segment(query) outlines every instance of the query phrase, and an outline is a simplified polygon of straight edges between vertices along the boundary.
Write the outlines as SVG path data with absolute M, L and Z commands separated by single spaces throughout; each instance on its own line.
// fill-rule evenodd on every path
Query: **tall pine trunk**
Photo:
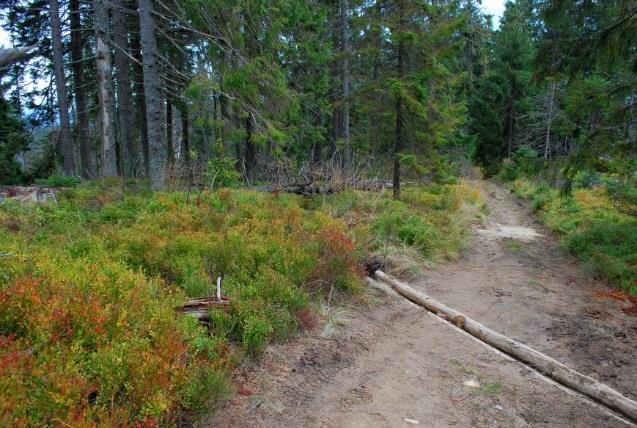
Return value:
M 166 181 L 166 140 L 163 128 L 161 83 L 156 54 L 158 53 L 155 31 L 152 0 L 139 0 L 140 30 L 141 45 L 144 73 L 144 86 L 146 105 L 146 112 L 148 131 L 149 161 L 149 179 L 152 188 L 157 190 L 165 187 Z
M 402 95 L 398 94 L 396 101 L 396 118 L 395 131 L 394 154 L 393 179 L 393 199 L 400 199 L 400 155 L 403 145 L 403 104 Z M 401 34 L 404 30 L 405 22 L 405 9 L 404 0 L 399 0 L 398 9 L 398 26 L 397 31 L 398 35 L 397 64 L 397 75 L 400 82 L 403 82 L 405 75 L 405 70 L 404 63 L 406 54 L 405 49 L 405 45 Z
M 507 143 L 507 158 L 511 159 L 513 150 L 514 123 L 515 111 L 515 105 L 514 100 L 515 99 L 511 98 L 507 111 L 505 130 L 505 139 Z
M 123 0 L 115 0 L 113 12 L 113 41 L 115 45 L 114 56 L 114 62 L 116 75 L 118 106 L 118 123 L 120 154 L 120 164 L 123 177 L 132 177 L 134 173 L 134 167 L 139 156 L 133 130 L 132 87 L 130 72 L 130 62 L 128 54 L 129 49 L 128 36 L 129 32 L 127 24 L 127 15 L 124 9 L 128 4 Z
M 555 96 L 556 84 L 554 81 L 551 85 L 551 89 L 549 101 L 549 108 L 547 124 L 545 139 L 544 158 L 547 161 L 550 157 L 551 152 L 550 141 L 551 127 L 552 123 L 554 102 Z
M 252 139 L 252 120 L 249 113 L 245 120 L 245 130 L 246 134 L 245 139 L 245 161 L 246 177 L 249 184 L 252 184 L 255 175 L 256 163 L 256 148 Z
M 131 48 L 133 56 L 136 60 L 133 65 L 134 71 L 134 80 L 135 96 L 136 100 L 140 134 L 140 142 L 142 153 L 144 172 L 144 177 L 149 177 L 150 162 L 149 157 L 148 132 L 146 112 L 146 106 L 144 84 L 144 73 L 142 63 L 142 58 L 139 34 L 139 22 L 132 33 L 131 38 Z
M 175 158 L 175 153 L 173 139 L 173 105 L 170 99 L 170 97 L 166 97 L 166 140 L 167 160 L 169 169 L 171 169 L 174 164 Z
M 85 87 L 83 54 L 83 41 L 80 8 L 80 0 L 70 0 L 70 22 L 71 26 L 70 45 L 73 73 L 75 105 L 76 109 L 78 132 L 78 138 L 80 153 L 80 161 L 81 165 L 80 172 L 81 176 L 85 178 L 96 178 L 95 164 L 91 144 L 88 106 Z
M 59 5 L 57 0 L 50 0 L 49 5 L 49 14 L 51 23 L 52 35 L 52 52 L 59 112 L 60 128 L 60 137 L 62 148 L 64 173 L 68 176 L 75 175 L 75 166 L 74 155 L 70 125 L 70 119 L 64 69 L 61 33 L 61 26 L 59 10 Z
M 181 111 L 182 140 L 180 146 L 180 161 L 184 166 L 189 167 L 190 161 L 190 147 L 189 120 L 188 111 L 185 107 Z
M 350 135 L 350 102 L 349 104 L 350 90 L 349 85 L 350 81 L 349 58 L 350 54 L 349 31 L 349 0 L 341 0 L 341 28 L 342 50 L 343 59 L 342 60 L 342 84 L 343 100 L 342 137 L 344 141 L 344 152 L 343 165 L 346 172 L 350 167 L 352 154 L 351 150 Z
M 101 140 L 101 177 L 114 177 L 118 175 L 117 168 L 117 150 L 114 132 L 114 107 L 112 95 L 113 91 L 111 60 L 111 55 L 107 40 L 110 24 L 110 3 L 106 0 L 96 0 L 94 4 L 95 11 L 94 14 L 96 38 L 96 58 L 98 85 L 100 134 Z

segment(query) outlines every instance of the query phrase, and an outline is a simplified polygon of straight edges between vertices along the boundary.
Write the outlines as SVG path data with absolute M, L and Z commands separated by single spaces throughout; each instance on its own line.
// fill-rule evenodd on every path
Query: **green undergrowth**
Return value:
M 545 185 L 538 185 L 526 179 L 518 179 L 510 184 L 518 196 L 530 200 L 533 208 L 550 228 L 562 235 L 564 247 L 579 257 L 593 274 L 605 280 L 630 294 L 637 295 L 637 218 L 626 210 L 624 201 L 619 204 L 611 198 L 607 189 L 600 186 L 574 190 L 571 195 L 564 196 L 557 190 Z
M 327 198 L 314 198 L 314 206 L 334 217 L 343 219 L 348 225 L 353 235 L 360 237 L 357 242 L 367 248 L 367 252 L 380 258 L 387 269 L 397 273 L 409 272 L 418 273 L 419 266 L 428 262 L 453 259 L 464 245 L 469 223 L 482 217 L 485 206 L 477 189 L 466 183 L 409 187 L 403 190 L 401 200 L 393 200 L 389 192 L 377 194 L 359 191 L 344 192 Z
M 209 411 L 229 394 L 229 374 L 243 358 L 255 356 L 271 341 L 283 340 L 314 324 L 312 307 L 321 300 L 334 301 L 358 294 L 363 285 L 363 265 L 369 254 L 391 246 L 418 253 L 424 258 L 452 257 L 461 245 L 467 218 L 465 206 L 478 204 L 477 192 L 465 185 L 406 189 L 403 201 L 392 201 L 389 196 L 351 191 L 314 199 L 236 189 L 188 194 L 183 192 L 157 193 L 92 183 L 60 192 L 57 205 L 20 205 L 7 200 L 0 205 L 0 385 L 0 426 L 67 425 L 74 426 L 183 425 L 199 411 Z M 188 298 L 214 294 L 214 278 L 223 274 L 224 294 L 230 298 L 229 308 L 211 310 L 209 329 L 198 325 L 194 318 L 180 315 L 174 310 Z

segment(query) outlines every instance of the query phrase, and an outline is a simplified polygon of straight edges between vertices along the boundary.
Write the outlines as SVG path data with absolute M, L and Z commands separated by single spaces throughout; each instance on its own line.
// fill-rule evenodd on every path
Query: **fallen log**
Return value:
M 305 183 L 295 183 L 279 186 L 270 185 L 258 186 L 253 187 L 255 190 L 264 192 L 275 193 L 283 192 L 296 194 L 304 196 L 331 194 L 338 192 L 337 188 L 327 183 L 322 185 L 312 181 Z
M 496 332 L 468 317 L 460 312 L 448 307 L 379 270 L 374 273 L 376 278 L 388 284 L 397 292 L 406 298 L 454 324 L 484 342 L 515 358 L 532 366 L 541 372 L 560 383 L 589 397 L 621 413 L 633 421 L 637 423 L 637 403 L 621 394 L 608 386 L 578 372 L 550 357 L 502 334 Z
M 188 314 L 195 317 L 202 323 L 207 324 L 209 321 L 209 313 L 212 308 L 227 308 L 230 302 L 230 300 L 226 297 L 221 297 L 221 301 L 215 296 L 213 297 L 206 297 L 190 299 L 177 309 L 178 312 L 184 314 Z
M 46 203 L 51 200 L 57 205 L 56 193 L 60 191 L 60 189 L 38 186 L 30 186 L 26 187 L 22 186 L 0 186 L 0 204 L 5 200 L 14 200 L 21 203 Z
M 209 324 L 210 320 L 209 314 L 211 309 L 216 308 L 222 308 L 227 309 L 231 300 L 227 297 L 222 295 L 221 291 L 222 281 L 222 276 L 218 276 L 216 283 L 216 291 L 215 296 L 211 296 L 189 299 L 181 306 L 176 309 L 179 313 L 188 314 L 197 318 L 200 323 L 205 324 Z

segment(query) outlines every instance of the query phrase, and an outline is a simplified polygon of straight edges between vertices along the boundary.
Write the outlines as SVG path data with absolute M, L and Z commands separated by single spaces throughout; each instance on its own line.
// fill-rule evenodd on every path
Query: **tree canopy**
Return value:
M 637 9 L 633 1 L 580 3 L 573 0 L 520 0 L 508 3 L 498 29 L 473 0 L 376 0 L 177 1 L 165 0 L 70 1 L 16 0 L 3 2 L 3 23 L 15 47 L 35 46 L 32 52 L 3 67 L 3 120 L 8 130 L 1 137 L 5 182 L 27 181 L 57 171 L 86 178 L 112 177 L 147 178 L 155 189 L 177 182 L 201 183 L 209 160 L 222 159 L 248 183 L 306 177 L 341 177 L 348 181 L 365 174 L 392 175 L 397 198 L 402 177 L 442 180 L 454 173 L 455 161 L 470 155 L 491 174 L 522 146 L 544 162 L 559 162 L 567 178 L 588 167 L 629 176 L 635 169 L 635 133 Z M 18 168 L 17 155 L 30 161 Z

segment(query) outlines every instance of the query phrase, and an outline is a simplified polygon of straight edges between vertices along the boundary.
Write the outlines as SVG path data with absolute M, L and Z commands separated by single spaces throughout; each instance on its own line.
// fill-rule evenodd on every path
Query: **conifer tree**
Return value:
M 63 168 L 66 175 L 75 175 L 75 166 L 74 153 L 72 141 L 70 119 L 68 104 L 65 72 L 62 45 L 62 29 L 59 8 L 59 4 L 57 0 L 49 0 L 49 15 L 51 23 L 51 40 L 53 63 L 55 74 L 55 79 L 60 127 L 60 136 L 63 158 Z

